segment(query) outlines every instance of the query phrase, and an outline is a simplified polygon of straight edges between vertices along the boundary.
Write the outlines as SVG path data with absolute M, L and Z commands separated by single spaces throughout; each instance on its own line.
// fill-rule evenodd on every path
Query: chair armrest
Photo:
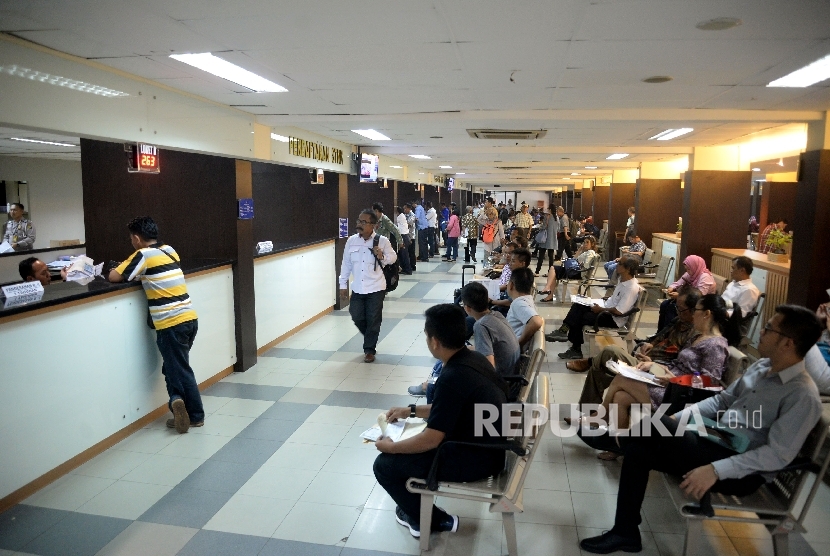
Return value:
M 427 488 L 431 491 L 438 491 L 438 474 L 440 467 L 443 452 L 442 451 L 447 445 L 454 445 L 504 451 L 512 451 L 521 457 L 527 454 L 528 450 L 517 442 L 513 441 L 509 441 L 490 444 L 455 441 L 449 441 L 440 445 L 436 452 L 427 480 Z
M 598 326 L 599 319 L 603 314 L 607 314 L 612 316 L 618 316 L 627 317 L 631 315 L 640 311 L 640 309 L 634 306 L 632 309 L 626 312 L 619 315 L 615 315 L 608 310 L 604 310 L 599 313 L 595 322 L 593 326 L 595 334 L 599 332 L 599 324 Z
M 524 386 L 528 385 L 529 381 L 522 375 L 502 375 L 502 379 L 509 383 L 517 382 Z

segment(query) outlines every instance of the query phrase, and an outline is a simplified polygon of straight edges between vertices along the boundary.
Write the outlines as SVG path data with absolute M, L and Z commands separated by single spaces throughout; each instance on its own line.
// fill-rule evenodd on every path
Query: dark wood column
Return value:
M 830 254 L 830 236 L 827 231 L 830 224 L 830 150 L 802 152 L 800 159 L 798 188 L 794 205 L 795 215 L 790 221 L 794 239 L 792 247 L 791 268 L 789 279 L 788 302 L 803 305 L 814 310 L 822 303 L 827 302 L 828 296 L 825 290 L 830 286 L 830 265 L 828 261 Z M 768 194 L 765 188 L 764 197 Z
M 706 262 L 708 268 L 711 264 L 711 249 L 715 247 L 738 249 L 745 249 L 747 244 L 747 226 L 750 209 L 750 193 L 751 171 L 741 171 L 693 170 L 685 173 L 684 197 L 682 214 L 683 222 L 678 268 L 686 256 L 692 254 L 701 256 Z
M 680 186 L 680 179 L 637 179 L 634 204 L 636 211 L 635 228 L 642 240 L 647 246 L 651 246 L 653 232 L 675 232 L 678 218 L 682 216 L 683 200 L 683 191 Z
M 587 216 L 594 216 L 594 221 L 596 225 L 596 218 L 594 215 L 594 190 L 595 186 L 588 188 L 584 188 L 581 190 L 582 196 L 582 207 L 581 212 Z
M 616 254 L 618 250 L 625 243 L 622 237 L 618 240 L 616 237 L 617 232 L 624 232 L 626 228 L 626 224 L 628 217 L 628 208 L 634 205 L 635 183 L 613 183 L 610 185 L 609 202 L 609 245 L 613 247 L 612 253 Z
M 796 201 L 798 182 L 762 182 L 761 187 L 763 192 L 760 196 L 759 221 L 759 229 L 762 230 L 773 220 L 777 222 L 784 218 L 788 223 L 791 228 L 794 223 L 797 211 Z
M 239 373 L 254 366 L 257 360 L 256 325 L 253 258 L 254 258 L 253 220 L 236 220 L 236 262 L 233 266 L 236 349 L 237 359 L 234 370 Z M 236 160 L 236 199 L 253 198 L 252 175 L 251 161 Z
M 356 215 L 350 217 L 349 212 L 349 175 L 345 174 L 339 174 L 338 177 L 338 218 L 347 218 L 349 223 L 349 230 L 346 238 L 338 238 L 335 242 L 335 274 L 334 279 L 336 283 L 335 287 L 339 293 L 339 274 L 346 242 L 354 227 Z M 341 299 L 338 293 L 334 308 L 337 310 L 341 309 L 348 305 L 348 298 L 345 304 L 341 305 Z

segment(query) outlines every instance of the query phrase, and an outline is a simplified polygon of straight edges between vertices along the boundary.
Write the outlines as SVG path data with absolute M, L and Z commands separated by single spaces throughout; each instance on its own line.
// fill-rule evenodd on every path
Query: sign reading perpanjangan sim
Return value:
M 294 137 L 289 137 L 289 153 L 292 155 L 324 162 L 330 162 L 336 164 L 343 164 L 343 150 L 326 146 L 319 142 L 313 142 Z

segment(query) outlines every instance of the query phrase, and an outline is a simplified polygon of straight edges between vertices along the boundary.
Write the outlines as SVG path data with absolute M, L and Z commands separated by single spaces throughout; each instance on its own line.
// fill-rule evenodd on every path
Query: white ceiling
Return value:
M 764 84 L 830 53 L 830 3 L 826 0 L 547 0 L 387 0 L 276 2 L 269 0 L 134 0 L 130 2 L 91 2 L 87 0 L 4 0 L 0 5 L 0 30 L 256 114 L 260 122 L 272 126 L 293 126 L 405 160 L 417 153 L 434 156 L 422 166 L 438 171 L 439 163 L 465 173 L 464 180 L 480 183 L 510 183 L 511 177 L 542 184 L 592 164 L 607 169 L 636 167 L 642 161 L 671 159 L 700 145 L 716 145 L 789 122 L 805 120 L 804 111 L 830 110 L 830 82 L 803 89 L 769 89 Z M 170 59 L 168 54 L 209 51 L 285 86 L 290 92 L 258 94 Z M 546 138 L 529 142 L 471 140 L 465 129 L 489 127 L 511 129 L 548 129 Z M 743 25 L 724 31 L 701 31 L 695 24 L 718 17 L 739 17 Z M 694 127 L 693 134 L 657 145 L 646 138 L 669 127 Z M 349 130 L 373 127 L 394 139 L 388 142 L 367 141 Z M 654 74 L 674 77 L 668 84 L 646 84 L 641 80 Z M 618 151 L 633 153 L 628 159 L 610 164 L 604 157 Z M 496 166 L 530 166 L 521 173 Z
M 71 160 L 80 160 L 80 138 L 50 133 L 37 132 L 6 127 L 0 127 L 0 156 L 13 156 Z M 72 147 L 68 147 L 27 142 L 13 140 L 12 137 L 44 141 L 56 142 L 75 145 Z

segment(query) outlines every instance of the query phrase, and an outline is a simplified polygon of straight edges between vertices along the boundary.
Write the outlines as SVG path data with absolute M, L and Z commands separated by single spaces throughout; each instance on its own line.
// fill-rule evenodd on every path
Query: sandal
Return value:
M 553 296 L 549 296 L 548 298 L 540 299 L 539 298 L 538 303 L 544 303 L 553 302 L 554 300 Z
M 604 451 L 597 454 L 597 458 L 604 461 L 615 461 L 622 455 L 614 452 Z

